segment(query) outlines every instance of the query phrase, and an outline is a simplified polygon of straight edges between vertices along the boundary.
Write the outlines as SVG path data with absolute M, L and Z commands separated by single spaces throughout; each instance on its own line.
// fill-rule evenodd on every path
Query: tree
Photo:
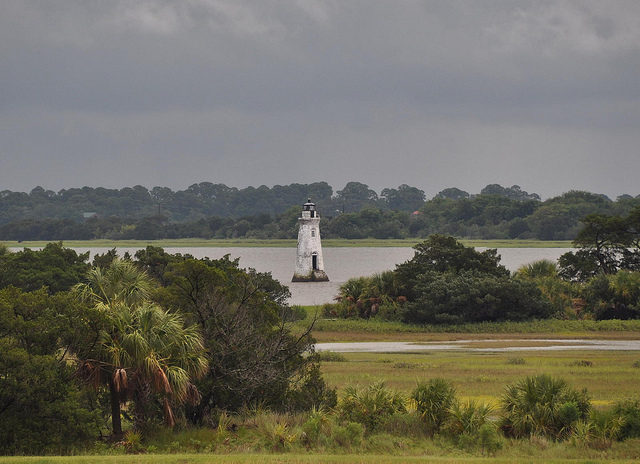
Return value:
M 481 195 L 494 195 L 503 196 L 513 200 L 521 201 L 528 200 L 533 200 L 540 201 L 540 196 L 535 193 L 529 194 L 528 192 L 521 190 L 520 186 L 516 185 L 507 188 L 503 187 L 498 184 L 490 184 L 481 190 Z
M 77 353 L 81 361 L 80 373 L 82 378 L 96 387 L 105 383 L 109 388 L 112 412 L 112 426 L 114 435 L 121 435 L 120 403 L 128 399 L 134 399 L 136 427 L 141 427 L 149 414 L 149 404 L 154 393 L 160 398 L 166 422 L 171 426 L 175 423 L 172 404 L 181 404 L 186 401 L 197 402 L 200 396 L 192 381 L 204 374 L 207 365 L 202 338 L 196 326 L 185 326 L 182 316 L 177 313 L 170 313 L 148 300 L 153 283 L 149 277 L 128 261 L 115 258 L 107 269 L 95 268 L 88 273 L 87 282 L 76 285 L 75 290 L 82 300 L 90 302 L 98 312 L 104 315 L 105 322 L 94 345 Z
M 406 296 L 413 294 L 412 290 L 419 276 L 426 273 L 441 273 L 450 272 L 455 273 L 465 271 L 474 271 L 499 277 L 509 277 L 509 271 L 503 266 L 499 264 L 500 258 L 495 249 L 490 249 L 479 253 L 474 248 L 466 247 L 453 237 L 436 234 L 429 237 L 424 241 L 414 246 L 415 253 L 412 259 L 396 267 L 396 271 L 400 285 L 406 289 Z
M 609 275 L 614 274 L 620 269 L 631 270 L 640 270 L 640 207 L 636 207 L 626 217 L 591 214 L 582 219 L 584 225 L 573 243 L 580 249 L 576 252 L 569 252 L 562 255 L 559 260 L 562 276 L 571 280 L 584 281 L 600 273 Z
M 203 399 L 198 405 L 187 409 L 188 419 L 195 423 L 205 422 L 216 408 L 237 409 L 243 405 L 258 402 L 280 408 L 286 408 L 287 393 L 296 380 L 302 381 L 314 360 L 304 355 L 311 349 L 313 341 L 307 331 L 299 335 L 291 333 L 287 319 L 290 312 L 286 302 L 291 293 L 269 275 L 240 269 L 237 260 L 231 260 L 227 256 L 219 260 L 201 259 L 174 260 L 168 265 L 163 278 L 168 286 L 160 291 L 157 298 L 171 308 L 179 308 L 188 316 L 188 321 L 197 324 L 202 331 L 210 361 L 207 375 L 197 383 Z
M 411 323 L 452 324 L 475 322 L 539 319 L 550 317 L 552 312 L 550 305 L 542 296 L 539 290 L 533 282 L 525 281 L 483 273 L 470 271 L 464 271 L 459 273 L 449 272 L 438 273 L 432 272 L 421 274 L 416 278 L 411 298 L 408 302 L 404 320 Z
M 434 198 L 441 199 L 447 199 L 458 200 L 471 197 L 469 193 L 455 187 L 450 187 L 452 188 L 447 188 L 439 192 Z
M 397 281 L 408 300 L 404 317 L 407 322 L 418 323 L 454 323 L 507 320 L 520 320 L 549 317 L 552 310 L 533 283 L 512 279 L 508 270 L 499 263 L 500 257 L 495 249 L 481 252 L 466 247 L 452 237 L 437 235 L 433 235 L 413 248 L 417 251 L 412 259 L 396 267 Z
M 91 329 L 87 324 L 82 306 L 66 293 L 50 295 L 43 289 L 27 293 L 13 286 L 0 290 L 0 454 L 35 454 L 64 452 L 78 446 L 80 442 L 95 438 L 100 427 L 97 411 L 91 409 L 86 395 L 75 381 L 74 368 L 68 361 L 66 347 L 70 345 L 81 345 L 91 341 Z
M 342 190 L 337 191 L 336 201 L 342 212 L 354 212 L 359 210 L 366 206 L 374 206 L 378 200 L 378 197 L 375 191 L 371 190 L 366 184 L 351 181 L 353 182 L 348 182 Z
M 0 288 L 4 288 L 10 285 L 29 291 L 36 290 L 44 286 L 52 293 L 68 290 L 82 279 L 89 268 L 87 261 L 90 253 L 77 254 L 74 250 L 63 247 L 62 242 L 48 243 L 41 251 L 34 251 L 26 248 L 21 252 L 0 254 Z
M 396 189 L 383 189 L 381 193 L 381 197 L 386 203 L 389 208 L 394 210 L 409 211 L 414 211 L 419 209 L 424 204 L 425 198 L 425 192 L 415 187 L 411 187 L 406 184 L 402 184 Z

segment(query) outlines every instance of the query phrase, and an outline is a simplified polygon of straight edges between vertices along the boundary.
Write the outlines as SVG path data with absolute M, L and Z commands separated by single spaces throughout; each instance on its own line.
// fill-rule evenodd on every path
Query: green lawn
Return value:
M 251 239 L 213 239 L 209 240 L 189 238 L 190 239 L 142 240 L 65 240 L 64 244 L 68 247 L 79 248 L 104 247 L 145 247 L 149 245 L 164 247 L 295 247 L 298 242 L 294 239 L 269 239 L 265 240 Z M 460 240 L 466 246 L 497 248 L 571 248 L 571 241 L 512 240 Z M 422 240 L 420 239 L 362 239 L 358 240 L 336 239 L 324 239 L 322 244 L 326 247 L 411 247 Z M 43 247 L 48 241 L 26 241 L 22 242 L 10 241 L 4 241 L 8 247 Z
M 0 457 L 0 464 L 81 464 L 85 463 L 98 464 L 196 464 L 201 463 L 276 464 L 392 464 L 410 462 L 427 462 L 449 464 L 482 463 L 546 463 L 550 464 L 571 463 L 634 463 L 638 454 L 628 450 L 621 453 L 610 452 L 604 453 L 582 453 L 577 456 L 557 457 L 552 454 L 559 454 L 557 444 L 536 452 L 531 451 L 524 455 L 512 454 L 508 456 L 479 457 L 469 456 L 441 456 L 428 453 L 413 456 L 407 455 L 345 454 L 338 455 L 324 454 L 237 454 L 229 455 L 207 454 L 173 454 L 165 455 L 155 454 L 131 455 L 52 457 Z M 629 457 L 619 457 L 615 454 L 631 455 Z

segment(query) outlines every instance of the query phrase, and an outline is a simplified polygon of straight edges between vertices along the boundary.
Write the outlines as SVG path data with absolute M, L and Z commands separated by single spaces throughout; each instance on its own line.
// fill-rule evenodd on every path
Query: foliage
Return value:
M 446 380 L 441 378 L 434 378 L 425 383 L 419 383 L 412 394 L 412 398 L 416 403 L 416 409 L 426 427 L 430 434 L 438 433 L 449 419 L 451 413 L 450 408 L 455 404 L 455 390 L 451 384 Z
M 586 309 L 596 320 L 615 319 L 640 319 L 640 272 L 631 272 L 622 270 L 613 275 L 598 275 L 585 284 L 582 289 L 582 294 L 586 304 Z
M 390 270 L 367 277 L 351 278 L 341 285 L 337 304 L 325 306 L 324 310 L 325 316 L 346 318 L 353 317 L 359 317 L 367 319 L 376 316 L 380 319 L 387 320 L 400 320 L 403 312 L 403 306 L 406 301 L 405 297 L 401 296 L 396 274 Z
M 286 408 L 288 393 L 297 384 L 312 380 L 305 375 L 314 372 L 307 370 L 316 361 L 311 357 L 304 356 L 312 344 L 308 328 L 300 335 L 293 335 L 290 330 L 291 310 L 285 302 L 290 295 L 289 290 L 267 274 L 239 268 L 237 260 L 230 260 L 228 256 L 218 260 L 188 258 L 178 256 L 170 258 L 161 277 L 167 286 L 158 291 L 157 300 L 167 306 L 183 312 L 191 323 L 197 324 L 202 332 L 209 359 L 209 366 L 206 376 L 197 383 L 203 399 L 198 405 L 187 408 L 187 418 L 193 423 L 201 423 L 217 408 L 236 410 L 244 405 L 259 402 L 278 408 Z M 319 388 L 320 378 L 312 381 Z
M 501 423 L 501 427 L 506 436 L 510 436 L 518 438 L 529 436 L 543 436 L 554 439 L 563 439 L 570 435 L 576 422 L 587 418 L 591 407 L 586 391 L 579 392 L 570 388 L 564 380 L 551 377 L 547 375 L 539 375 L 527 378 L 506 387 L 501 402 L 504 415 Z
M 167 239 L 190 237 L 209 238 L 295 238 L 299 204 L 310 196 L 317 205 L 322 217 L 321 227 L 325 236 L 351 239 L 371 237 L 381 238 L 422 237 L 437 233 L 473 238 L 574 239 L 580 229 L 580 220 L 590 214 L 625 215 L 640 203 L 640 197 L 621 196 L 614 202 L 604 196 L 587 192 L 572 191 L 542 202 L 537 194 L 524 191 L 518 186 L 505 187 L 495 184 L 488 185 L 476 196 L 455 188 L 447 188 L 426 202 L 421 189 L 403 184 L 396 188 L 384 188 L 379 195 L 365 184 L 350 181 L 333 196 L 333 188 L 325 182 L 240 189 L 224 185 L 202 182 L 179 192 L 160 186 L 149 190 L 141 186 L 120 189 L 88 188 L 63 190 L 57 193 L 37 187 L 29 193 L 3 191 L 0 197 L 0 239 L 12 240 Z M 84 218 L 85 212 L 95 212 L 95 216 Z
M 78 255 L 74 250 L 63 247 L 62 243 L 49 243 L 41 251 L 35 251 L 26 248 L 22 251 L 11 253 L 0 254 L 0 288 L 4 288 L 10 285 L 29 291 L 36 290 L 44 286 L 52 293 L 68 290 L 82 279 L 90 267 L 86 262 L 89 256 L 89 252 Z
M 489 416 L 493 410 L 491 405 L 475 402 L 477 401 L 469 400 L 465 402 L 454 401 L 450 407 L 448 418 L 446 425 L 446 432 L 452 436 L 465 435 L 472 437 L 477 436 L 481 427 L 488 423 Z
M 636 438 L 640 437 L 640 401 L 636 400 L 626 400 L 615 404 L 612 411 L 612 415 L 622 418 L 621 426 L 617 438 L 623 440 L 629 438 Z
M 362 389 L 357 389 L 353 387 L 349 387 L 345 389 L 343 396 L 338 404 L 338 408 L 339 414 L 342 420 L 359 423 L 363 425 L 369 432 L 375 430 L 383 420 L 395 414 L 406 412 L 405 399 L 401 394 L 391 391 L 384 386 L 384 383 L 380 382 L 369 385 Z
M 173 405 L 199 401 L 199 394 L 192 381 L 204 374 L 207 366 L 202 338 L 196 325 L 186 326 L 181 314 L 169 312 L 148 300 L 152 284 L 148 276 L 131 262 L 115 258 L 107 269 L 94 268 L 87 274 L 87 282 L 79 284 L 74 289 L 81 299 L 90 303 L 104 318 L 96 343 L 89 347 L 78 347 L 76 354 L 80 360 L 80 374 L 82 379 L 95 387 L 107 385 L 111 394 L 113 430 L 114 434 L 121 434 L 120 419 L 120 403 L 130 399 L 134 400 L 135 408 L 134 415 L 136 428 L 140 429 L 153 414 L 153 402 L 157 401 L 164 414 L 166 423 L 171 426 L 175 423 Z
M 410 260 L 397 266 L 396 271 L 401 288 L 409 290 L 413 287 L 413 283 L 426 273 L 443 273 L 447 272 L 456 273 L 463 271 L 469 272 L 473 271 L 498 277 L 509 277 L 509 271 L 503 266 L 499 264 L 500 258 L 495 248 L 480 252 L 471 247 L 466 247 L 453 237 L 435 234 L 430 236 L 424 241 L 414 246 L 415 252 L 414 257 Z M 411 296 L 410 292 L 407 296 Z
M 0 454 L 67 452 L 96 436 L 100 428 L 99 418 L 95 411 L 90 410 L 90 397 L 81 390 L 74 380 L 74 370 L 65 355 L 64 343 L 85 343 L 84 335 L 87 329 L 78 305 L 66 294 L 49 295 L 43 290 L 24 292 L 13 287 L 0 290 Z
M 518 279 L 533 282 L 540 291 L 545 300 L 551 305 L 553 316 L 562 319 L 581 317 L 580 311 L 584 308 L 575 306 L 577 296 L 579 292 L 577 284 L 561 279 L 559 275 L 557 264 L 549 260 L 539 260 L 520 267 L 513 276 Z
M 522 266 L 516 271 L 515 276 L 524 279 L 539 279 L 549 277 L 558 277 L 558 269 L 556 263 L 550 260 L 544 259 L 542 260 L 538 260 Z
M 591 214 L 582 219 L 584 226 L 579 232 L 573 244 L 580 249 L 576 252 L 569 252 L 563 255 L 559 260 L 562 276 L 570 280 L 585 281 L 598 274 L 614 274 L 619 270 L 640 271 L 640 206 L 636 206 L 627 216 L 596 214 Z
M 407 304 L 405 320 L 412 323 L 451 324 L 488 321 L 518 321 L 537 318 L 542 319 L 551 316 L 552 308 L 543 297 L 534 283 L 506 277 L 497 277 L 487 274 L 468 272 L 452 273 L 454 272 L 420 274 L 414 285 L 412 292 L 413 297 Z
M 320 367 L 318 363 L 309 364 L 298 385 L 287 392 L 287 398 L 283 405 L 289 410 L 296 411 L 310 410 L 314 408 L 323 409 L 327 409 L 334 408 L 337 404 L 337 392 L 335 388 L 329 388 L 324 380 L 320 371 Z

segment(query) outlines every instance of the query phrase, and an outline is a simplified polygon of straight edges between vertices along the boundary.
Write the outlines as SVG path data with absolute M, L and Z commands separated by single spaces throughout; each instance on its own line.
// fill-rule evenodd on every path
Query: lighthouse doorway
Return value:
M 318 254 L 314 253 L 312 255 L 312 269 L 315 270 L 313 271 L 318 270 L 317 259 L 317 255 Z

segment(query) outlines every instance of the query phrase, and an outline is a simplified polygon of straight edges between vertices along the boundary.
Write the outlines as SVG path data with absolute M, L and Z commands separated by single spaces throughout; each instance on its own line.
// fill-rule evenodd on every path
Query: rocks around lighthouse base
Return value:
M 327 275 L 324 271 L 320 270 L 315 270 L 306 275 L 294 274 L 291 282 L 325 282 L 330 280 Z

